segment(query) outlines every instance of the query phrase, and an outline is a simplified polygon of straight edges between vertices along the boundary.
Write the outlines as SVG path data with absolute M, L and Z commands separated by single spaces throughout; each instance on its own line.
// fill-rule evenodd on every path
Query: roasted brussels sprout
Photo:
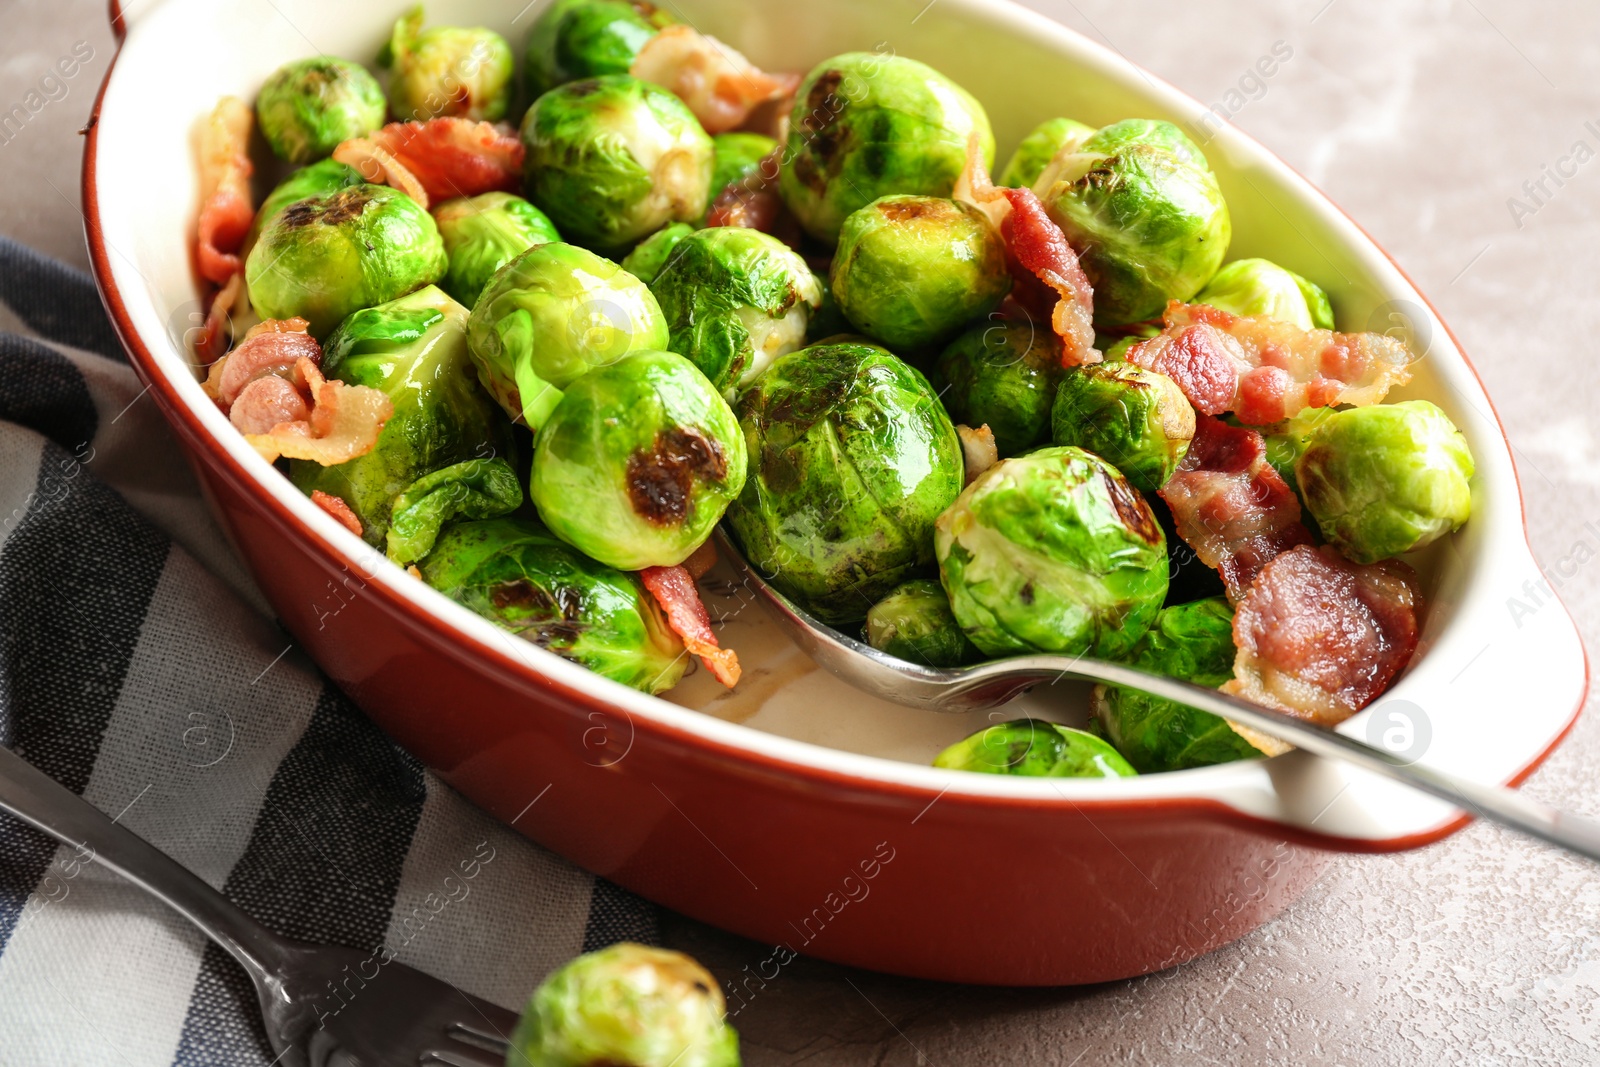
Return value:
M 1282 422 L 1263 429 L 1266 460 L 1299 496 L 1300 492 L 1294 466 L 1308 446 L 1312 435 L 1321 424 L 1338 413 L 1335 408 L 1309 408 Z
M 1096 725 L 1139 773 L 1164 772 L 1258 757 L 1262 754 L 1217 715 L 1131 689 L 1096 685 L 1090 702 Z M 1149 631 L 1138 642 L 1125 660 L 1130 666 L 1216 689 L 1232 679 L 1236 651 L 1232 634 L 1233 612 L 1224 596 L 1163 608 Z
M 508 110 L 514 62 L 510 46 L 500 34 L 486 28 L 438 27 L 423 30 L 423 7 L 414 6 L 394 24 L 393 33 L 378 57 L 378 66 L 392 71 L 388 94 L 390 110 L 400 121 L 419 121 L 452 116 L 492 122 L 502 119 Z
M 1016 188 L 1031 188 L 1058 153 L 1073 150 L 1095 132 L 1094 128 L 1068 118 L 1053 118 L 1041 123 L 1022 140 L 998 175 L 996 182 L 1000 186 Z
M 943 750 L 932 763 L 936 767 L 984 773 L 1034 777 L 1062 777 L 1105 778 L 1134 776 L 1137 772 L 1109 743 L 1089 732 L 1041 720 L 1024 718 L 988 727 Z
M 262 318 L 285 319 L 297 316 L 308 320 L 311 335 L 322 338 L 350 313 L 389 301 L 441 279 L 447 265 L 446 253 L 433 218 L 406 194 L 385 186 L 362 184 L 293 202 L 267 221 L 246 262 L 245 272 L 250 298 Z
M 548 214 L 568 240 L 602 251 L 618 251 L 672 221 L 692 221 L 704 215 L 708 204 L 713 162 L 713 143 L 688 107 L 667 89 L 624 75 L 613 75 L 564 84 L 539 97 L 525 115 L 520 132 L 525 147 L 524 180 L 528 197 Z
M 626 570 L 678 565 L 703 543 L 746 481 L 746 441 L 727 403 L 699 370 L 681 355 L 663 352 L 633 352 L 572 382 L 537 436 L 530 492 L 543 520 L 555 534 L 597 560 Z
M 504 518 L 454 524 L 445 529 L 418 569 L 427 584 L 512 633 L 610 679 L 649 693 L 661 693 L 678 683 L 687 664 L 683 646 L 637 578 L 593 560 L 554 537 L 538 523 L 526 519 Z
M 944 590 L 935 579 L 913 579 L 898 586 L 871 607 L 866 616 L 865 633 L 868 644 L 878 650 L 915 664 L 941 668 L 961 666 L 982 659 L 982 654 L 967 638 L 954 617 Z
M 326 195 L 354 186 L 364 184 L 364 180 L 356 169 L 332 159 L 325 159 L 294 171 L 269 193 L 263 201 L 244 244 L 245 254 L 254 245 L 266 223 L 280 211 L 291 204 L 310 197 Z
M 366 135 L 382 125 L 385 117 L 384 91 L 373 76 L 360 65 L 327 55 L 289 62 L 270 75 L 259 92 L 256 108 L 259 128 L 274 153 L 293 164 L 305 164 L 329 155 L 342 141 Z
M 762 162 L 778 148 L 778 143 L 770 137 L 754 132 L 730 132 L 713 135 L 714 162 L 710 188 L 712 200 L 734 183 L 748 183 L 760 188 L 765 177 L 776 177 L 774 173 L 762 174 Z
M 954 614 L 973 643 L 989 656 L 1042 652 L 1115 658 L 1127 652 L 1154 620 L 1166 593 L 1168 578 L 1165 538 L 1149 507 L 1108 462 L 1076 447 L 1048 447 L 1000 462 L 980 475 L 936 521 L 935 549 Z
M 641 48 L 659 29 L 673 21 L 649 3 L 634 0 L 552 0 L 531 27 L 527 41 L 524 75 L 528 99 L 534 99 L 558 85 L 589 77 L 628 73 Z
M 1051 413 L 1052 437 L 1057 445 L 1073 445 L 1094 453 L 1117 467 L 1134 487 L 1147 493 L 1161 489 L 1186 454 L 1195 431 L 1195 412 L 1179 387 L 1168 376 L 1124 362 L 1107 362 L 1072 368 L 1062 374 Z
M 805 260 L 774 237 L 752 228 L 720 227 L 695 231 L 676 243 L 665 266 L 650 284 L 670 328 L 669 348 L 689 358 L 721 390 L 731 396 L 757 378 L 776 359 L 803 346 L 810 312 L 821 304 L 821 287 Z
M 329 378 L 382 390 L 389 396 L 394 409 L 372 452 L 329 468 L 307 460 L 292 461 L 290 478 L 307 495 L 317 489 L 345 500 L 362 524 L 364 537 L 375 546 L 385 544 L 397 496 L 410 492 L 419 479 L 463 461 L 509 455 L 511 446 L 509 427 L 475 380 L 466 342 L 467 311 L 437 288 L 432 285 L 399 299 L 351 314 L 324 344 L 322 370 Z M 513 474 L 512 494 L 500 493 L 499 502 L 505 505 L 491 515 L 507 514 L 521 503 L 521 491 Z M 409 543 L 425 545 L 428 535 L 413 528 Z M 422 553 L 412 551 L 402 562 L 410 563 Z
M 844 222 L 830 272 L 830 288 L 842 312 L 858 330 L 899 352 L 914 352 L 944 340 L 969 321 L 993 310 L 1011 288 L 1004 242 L 982 212 L 968 204 L 935 196 L 888 195 L 852 213 Z
M 666 265 L 678 243 L 697 230 L 694 225 L 678 222 L 666 226 L 639 243 L 622 261 L 622 267 L 647 285 L 651 284 Z
M 1084 141 L 1076 152 L 1046 169 L 1039 182 L 1055 179 L 1049 188 L 1038 190 L 1050 212 L 1078 253 L 1094 288 L 1095 324 L 1109 327 L 1158 317 L 1170 300 L 1188 301 L 1214 276 L 1224 257 L 1231 237 L 1231 220 L 1215 177 L 1200 151 L 1171 123 L 1129 119 L 1103 128 Z
M 573 960 L 546 979 L 534 993 L 512 1037 L 509 1064 L 533 1067 L 586 1067 L 609 1064 L 637 1067 L 739 1067 L 738 1036 L 725 1019 L 725 1003 L 716 979 L 690 957 L 677 952 L 621 942 Z
M 574 245 L 556 242 L 532 247 L 496 273 L 475 303 L 468 327 L 469 346 L 481 381 L 506 412 L 536 431 L 561 399 L 561 391 L 593 367 L 608 364 L 632 351 L 665 349 L 668 341 L 668 327 L 655 298 L 645 285 L 613 263 Z
M 1474 461 L 1462 434 L 1444 412 L 1428 401 L 1417 400 L 1350 409 L 1336 413 L 1316 427 L 1294 469 L 1304 502 L 1325 538 L 1355 563 L 1372 563 L 1424 547 L 1462 525 L 1470 517 Z
M 394 498 L 386 538 L 388 558 L 403 567 L 424 558 L 432 549 L 442 528 L 452 521 L 496 518 L 510 514 L 522 505 L 523 493 L 517 472 L 505 459 L 492 457 L 466 460 L 431 472 L 418 479 Z
M 1049 439 L 1051 410 L 1061 372 L 1057 343 L 1047 327 L 1025 322 L 988 322 L 974 325 L 943 350 L 930 377 L 954 422 L 974 427 L 987 425 L 993 434 L 1000 457 L 1019 454 Z
M 866 343 L 844 342 L 810 346 L 781 358 L 738 399 L 738 411 L 751 459 L 751 476 L 727 517 L 748 561 L 769 577 L 775 586 L 830 624 L 858 623 L 877 599 L 933 562 L 932 526 L 936 517 L 954 501 L 962 485 L 961 447 L 954 428 L 924 376 L 883 349 Z
M 1224 265 L 1211 280 L 1193 299 L 1194 303 L 1207 304 L 1240 316 L 1270 316 L 1293 324 L 1303 329 L 1334 329 L 1331 305 L 1325 292 L 1310 281 L 1265 259 L 1241 259 Z
M 976 133 L 986 165 L 993 165 L 994 143 L 989 121 L 981 105 L 959 85 L 924 64 L 894 55 L 856 52 L 839 55 L 820 64 L 809 73 L 796 94 L 780 176 L 781 196 L 805 229 L 815 237 L 830 243 L 836 239 L 847 215 L 890 193 L 947 197 L 964 166 L 969 138 Z
M 448 267 L 442 285 L 449 294 L 470 309 L 498 269 L 531 247 L 562 240 L 559 233 L 543 212 L 522 198 L 503 192 L 489 192 L 475 196 L 449 200 L 437 206 L 433 213 L 448 256 Z

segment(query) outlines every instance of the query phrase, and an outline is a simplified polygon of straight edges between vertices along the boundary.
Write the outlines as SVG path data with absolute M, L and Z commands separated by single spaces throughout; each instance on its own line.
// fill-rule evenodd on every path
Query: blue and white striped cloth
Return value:
M 468 804 L 387 739 L 290 644 L 211 521 L 183 459 L 125 361 L 89 279 L 0 237 L 0 740 L 212 883 L 270 927 L 292 937 L 368 949 L 387 944 L 399 959 L 498 1004 L 517 1009 L 545 974 L 573 955 L 621 939 L 654 941 L 656 918 L 650 905 L 530 844 Z M 162 905 L 30 829 L 0 815 L 0 1066 L 263 1067 L 272 1061 L 248 981 L 230 959 Z M 440 910 L 423 903 L 463 861 L 478 859 L 477 875 Z

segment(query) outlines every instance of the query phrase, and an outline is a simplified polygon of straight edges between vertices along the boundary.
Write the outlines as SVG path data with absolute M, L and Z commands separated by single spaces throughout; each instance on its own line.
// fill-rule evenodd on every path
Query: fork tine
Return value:
M 497 1067 L 505 1067 L 506 1057 L 504 1050 L 498 1054 L 485 1049 L 460 1044 L 447 1048 L 435 1048 L 424 1051 L 417 1062 L 424 1067 Z
M 508 1050 L 508 1042 L 503 1036 L 476 1025 L 465 1024 L 457 1022 L 450 1025 L 447 1029 L 447 1037 L 473 1047 L 497 1054 L 503 1058 Z

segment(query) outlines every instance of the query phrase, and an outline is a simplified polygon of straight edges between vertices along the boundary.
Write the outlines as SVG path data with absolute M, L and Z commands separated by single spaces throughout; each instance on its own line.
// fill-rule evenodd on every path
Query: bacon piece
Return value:
M 793 93 L 801 80 L 797 74 L 765 74 L 740 53 L 715 38 L 701 34 L 686 25 L 677 24 L 664 27 L 642 47 L 629 70 L 634 77 L 666 87 L 686 103 L 708 133 L 715 134 L 739 128 L 760 104 Z
M 430 197 L 419 179 L 393 155 L 376 143 L 365 138 L 357 138 L 343 142 L 334 149 L 333 156 L 335 160 L 355 169 L 368 181 L 377 184 L 385 184 L 404 193 L 426 210 L 431 206 Z
M 363 535 L 363 527 L 359 519 L 351 508 L 341 497 L 326 493 L 321 490 L 313 490 L 311 494 L 312 502 L 331 516 L 347 529 L 358 537 Z
M 194 346 L 196 356 L 200 363 L 215 366 L 223 355 L 229 342 L 228 337 L 233 331 L 233 314 L 248 304 L 243 271 L 233 274 L 214 296 Z
M 247 385 L 266 376 L 289 377 L 301 358 L 320 365 L 321 355 L 320 345 L 307 332 L 309 323 L 300 317 L 284 320 L 267 320 L 250 329 L 237 347 L 214 366 L 215 384 L 213 396 L 225 410 L 230 410 Z
M 1311 542 L 1311 535 L 1302 522 L 1299 499 L 1266 459 L 1264 437 L 1257 431 L 1238 428 L 1203 415 L 1196 418 L 1196 430 L 1185 458 L 1159 493 L 1170 508 L 1178 531 L 1203 562 L 1220 572 L 1230 599 L 1237 603 L 1251 585 L 1260 569 L 1281 552 Z
M 742 670 L 733 650 L 720 648 L 694 580 L 684 566 L 646 568 L 638 573 L 642 581 L 666 615 L 669 626 L 678 634 L 690 652 L 700 657 L 705 665 L 721 683 L 731 689 L 738 681 Z
M 1411 658 L 1418 640 L 1421 599 L 1416 573 L 1404 563 L 1391 560 L 1364 566 L 1347 561 L 1330 547 L 1299 546 L 1283 553 L 1262 568 L 1239 605 L 1233 622 L 1236 648 L 1235 678 L 1224 689 L 1258 703 L 1286 710 L 1328 727 L 1343 721 L 1377 697 Z
M 336 465 L 371 452 L 384 425 L 393 413 L 392 402 L 381 390 L 326 380 L 311 359 L 300 358 L 293 372 L 304 383 L 312 404 L 308 419 L 280 422 L 265 433 L 246 435 L 246 440 L 270 463 L 282 458 L 311 460 L 324 466 Z
M 437 200 L 497 191 L 517 192 L 525 148 L 509 128 L 457 117 L 440 117 L 421 122 L 392 122 L 366 137 L 345 142 L 334 151 L 334 158 L 357 168 L 366 180 L 388 182 L 391 172 L 397 181 L 413 180 L 427 198 Z M 416 198 L 416 194 L 402 185 L 396 186 Z
M 1409 382 L 1411 355 L 1402 341 L 1377 333 L 1347 334 L 1324 330 L 1305 330 L 1269 316 L 1237 316 L 1206 305 L 1187 305 L 1173 301 L 1165 311 L 1163 332 L 1130 348 L 1127 361 L 1172 377 L 1200 413 L 1213 415 L 1231 411 L 1246 425 L 1266 425 L 1294 416 L 1306 408 L 1344 404 L 1362 406 L 1380 402 L 1391 388 Z
M 311 409 L 304 395 L 286 378 L 269 375 L 248 382 L 239 392 L 227 410 L 231 424 L 245 435 L 266 434 L 281 424 L 309 421 Z
M 254 169 L 246 153 L 253 119 L 250 107 L 231 95 L 220 99 L 201 133 L 199 155 L 202 202 L 197 229 L 197 262 L 201 275 L 218 286 L 224 286 L 243 268 L 238 252 L 255 218 L 250 196 L 250 179 Z

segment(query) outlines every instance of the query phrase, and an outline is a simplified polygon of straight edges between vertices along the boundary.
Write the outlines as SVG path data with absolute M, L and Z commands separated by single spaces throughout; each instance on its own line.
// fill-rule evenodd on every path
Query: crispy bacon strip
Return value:
M 289 378 L 301 358 L 320 366 L 321 354 L 320 345 L 306 332 L 310 323 L 300 317 L 284 320 L 267 320 L 251 328 L 236 348 L 213 365 L 207 379 L 208 391 L 225 411 L 229 412 L 245 388 L 255 380 L 269 376 Z
M 742 672 L 734 650 L 721 648 L 710 625 L 710 620 L 693 578 L 684 566 L 647 568 L 639 572 L 641 580 L 665 613 L 670 627 L 678 634 L 690 652 L 700 657 L 705 665 L 721 683 L 731 689 L 738 681 Z
M 313 489 L 311 496 L 312 502 L 331 516 L 347 529 L 359 537 L 363 532 L 363 527 L 359 519 L 351 508 L 341 497 Z
M 685 24 L 665 26 L 643 46 L 629 69 L 634 77 L 666 87 L 686 103 L 708 133 L 714 134 L 740 128 L 760 104 L 793 93 L 801 80 L 797 74 L 770 74 L 763 72 L 740 53 L 715 38 L 701 34 Z
M 388 181 L 391 174 L 400 182 L 412 179 L 427 199 L 437 200 L 496 191 L 517 192 L 525 148 L 509 128 L 457 117 L 440 117 L 421 122 L 393 122 L 366 137 L 343 143 L 334 151 L 334 158 L 357 168 L 369 182 Z M 396 186 L 416 198 L 416 194 L 402 184 Z
M 1246 425 L 1267 425 L 1295 415 L 1309 407 L 1375 404 L 1392 388 L 1409 382 L 1411 356 L 1403 342 L 1377 333 L 1348 334 L 1322 330 L 1305 330 L 1268 316 L 1240 317 L 1206 305 L 1186 305 L 1173 301 L 1166 310 L 1162 333 L 1129 349 L 1127 360 L 1173 378 L 1200 413 L 1214 415 L 1231 411 Z
M 403 192 L 426 210 L 431 206 L 430 197 L 419 179 L 393 155 L 381 146 L 366 138 L 358 138 L 343 142 L 334 149 L 333 159 L 354 168 L 369 182 L 388 185 Z
M 1233 622 L 1237 653 L 1234 678 L 1223 689 L 1262 704 L 1287 710 L 1318 724 L 1330 726 L 1343 721 L 1377 697 L 1411 658 L 1418 640 L 1421 599 L 1416 573 L 1403 563 L 1392 560 L 1366 566 L 1349 562 L 1330 547 L 1299 546 L 1283 553 L 1263 567 L 1239 605 Z
M 246 434 L 246 440 L 270 463 L 282 458 L 311 460 L 324 466 L 333 466 L 365 454 L 373 448 L 384 425 L 393 413 L 392 402 L 381 390 L 326 380 L 312 360 L 300 359 L 294 373 L 305 385 L 311 401 L 310 413 L 307 419 L 280 422 L 264 433 Z
M 197 230 L 197 262 L 201 275 L 218 286 L 224 286 L 243 268 L 238 252 L 255 218 L 250 196 L 250 179 L 254 169 L 246 153 L 253 119 L 250 107 L 231 95 L 220 100 L 201 133 L 199 155 L 202 201 Z
M 1159 493 L 1171 511 L 1179 533 L 1203 562 L 1220 572 L 1231 601 L 1239 602 L 1263 566 L 1283 551 L 1312 542 L 1310 534 L 1302 522 L 1299 499 L 1267 461 L 1261 433 L 1231 426 L 1204 414 L 1196 419 L 1196 432 L 1183 462 Z
M 247 304 L 243 270 L 233 274 L 213 297 L 198 338 L 194 344 L 196 356 L 200 363 L 214 365 L 222 356 L 229 342 L 228 335 L 233 327 L 232 317 L 235 311 Z

